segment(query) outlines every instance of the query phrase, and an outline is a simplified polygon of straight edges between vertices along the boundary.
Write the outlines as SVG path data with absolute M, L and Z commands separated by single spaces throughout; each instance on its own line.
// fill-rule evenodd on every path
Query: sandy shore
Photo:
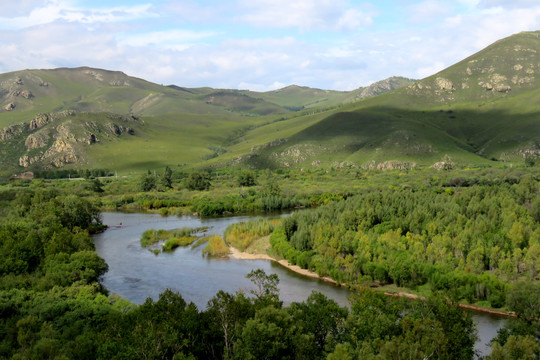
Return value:
M 286 260 L 278 260 L 266 254 L 253 254 L 241 251 L 231 246 L 229 246 L 231 257 L 236 259 L 251 260 L 268 260 L 276 262 L 290 270 L 302 275 L 345 287 L 347 284 L 340 284 L 328 277 L 321 277 L 316 273 L 291 264 Z M 504 317 L 515 317 L 514 313 L 472 305 L 460 303 L 459 306 L 462 308 Z M 425 298 L 416 294 L 401 292 L 397 293 L 387 292 L 385 290 L 384 294 L 388 296 L 399 297 L 405 297 L 411 299 L 418 299 L 425 300 Z
M 323 281 L 342 286 L 347 286 L 344 284 L 339 284 L 334 280 L 328 277 L 321 277 L 316 273 L 302 268 L 296 265 L 292 265 L 286 260 L 278 260 L 266 254 L 253 254 L 241 251 L 229 245 L 230 252 L 230 256 L 235 259 L 252 260 L 268 260 L 273 261 L 278 263 L 282 266 L 292 271 L 305 276 L 318 279 Z

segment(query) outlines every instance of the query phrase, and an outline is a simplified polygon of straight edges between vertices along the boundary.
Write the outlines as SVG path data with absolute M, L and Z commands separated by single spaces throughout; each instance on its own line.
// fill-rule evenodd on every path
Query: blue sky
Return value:
M 231 1 L 203 0 L 162 1 L 126 0 L 3 0 L 0 18 L 0 73 L 28 68 L 44 68 L 88 66 L 120 71 L 158 83 L 194 87 L 236 88 L 264 91 L 295 84 L 327 89 L 350 90 L 395 75 L 417 78 L 426 77 L 468 56 L 499 39 L 521 31 L 540 29 L 540 1 L 536 0 L 392 0 L 370 1 L 338 0 L 235 0 Z

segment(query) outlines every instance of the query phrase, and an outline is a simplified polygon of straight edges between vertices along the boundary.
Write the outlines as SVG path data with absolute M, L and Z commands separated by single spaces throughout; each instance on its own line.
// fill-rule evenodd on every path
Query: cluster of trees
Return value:
M 173 189 L 173 171 L 167 166 L 162 174 L 158 176 L 156 172 L 149 171 L 140 177 L 140 189 L 145 192 L 158 189 L 158 182 L 162 190 Z M 184 181 L 184 187 L 190 190 L 196 190 L 200 191 L 209 190 L 211 186 L 211 174 L 207 172 L 192 171 L 186 176 L 181 176 L 184 174 L 178 174 Z M 257 177 L 256 173 L 254 171 L 246 170 L 241 170 L 236 176 L 236 181 L 238 186 L 247 187 L 255 186 Z
M 453 292 L 457 299 L 471 302 L 486 301 L 495 307 L 504 307 L 508 282 L 524 278 L 537 281 L 540 269 L 540 182 L 529 177 L 516 184 L 488 185 L 463 188 L 447 188 L 445 192 L 428 189 L 402 189 L 366 191 L 346 200 L 334 202 L 318 208 L 295 213 L 283 221 L 282 227 L 275 230 L 271 240 L 275 250 L 291 262 L 342 282 L 355 283 L 366 281 L 375 281 L 383 285 L 392 283 L 400 286 L 416 288 L 426 284 L 433 290 L 448 290 Z
M 172 186 L 173 178 L 172 180 L 173 172 L 167 165 L 163 172 L 159 177 L 156 173 L 149 170 L 145 174 L 141 175 L 140 180 L 140 189 L 145 192 L 157 189 L 159 183 L 160 188 L 165 190 L 170 188 L 171 190 Z
M 179 294 L 167 290 L 155 301 L 149 299 L 141 306 L 108 294 L 98 281 L 107 269 L 106 263 L 96 254 L 89 232 L 100 228 L 99 213 L 94 203 L 76 196 L 30 186 L 21 189 L 0 191 L 0 358 L 113 359 L 169 359 L 192 358 L 279 359 L 296 358 L 319 359 L 387 359 L 410 358 L 473 359 L 474 324 L 449 296 L 439 294 L 425 302 L 401 300 L 359 288 L 347 310 L 321 294 L 315 292 L 304 302 L 283 306 L 277 290 L 278 278 L 256 270 L 249 275 L 254 285 L 253 290 L 234 294 L 218 292 L 204 310 L 186 303 Z M 443 193 L 400 194 L 401 201 L 387 193 L 366 193 L 357 198 L 335 201 L 318 209 L 299 212 L 273 233 L 294 251 L 309 255 L 304 260 L 310 267 L 325 260 L 334 251 L 342 257 L 361 258 L 357 249 L 370 250 L 363 241 L 376 235 L 371 260 L 387 282 L 394 275 L 382 253 L 388 249 L 388 259 L 395 255 L 389 250 L 394 246 L 404 254 L 425 236 L 446 235 L 454 218 L 447 219 L 445 208 L 459 206 L 480 230 L 464 226 L 476 236 L 484 232 L 479 219 L 501 218 L 500 226 L 480 240 L 494 239 L 497 232 L 504 235 L 516 220 L 524 228 L 511 232 L 509 247 L 521 249 L 525 257 L 537 237 L 537 222 L 531 214 L 533 188 L 523 183 L 501 190 L 474 188 L 450 195 Z M 492 359 L 537 358 L 540 352 L 538 348 L 540 307 L 540 285 L 531 282 L 517 284 L 506 292 L 505 303 L 519 315 L 497 338 Z M 400 202 L 408 210 L 428 205 L 441 214 L 420 219 L 420 215 L 390 217 L 376 205 L 381 195 L 392 213 L 400 212 Z M 450 275 L 459 270 L 461 265 L 443 257 Z M 362 201 L 370 201 L 375 210 L 369 218 L 363 212 Z M 524 277 L 531 272 L 523 260 L 517 276 Z M 343 236 L 342 245 L 336 246 L 332 230 Z M 412 235 L 408 236 L 392 229 L 397 224 Z M 303 227 L 313 223 L 315 238 Z M 331 212 L 338 220 L 333 223 L 324 221 Z M 361 274 L 365 263 L 359 262 L 354 270 Z M 333 267 L 346 274 L 346 267 Z M 491 213 L 488 208 L 500 205 Z

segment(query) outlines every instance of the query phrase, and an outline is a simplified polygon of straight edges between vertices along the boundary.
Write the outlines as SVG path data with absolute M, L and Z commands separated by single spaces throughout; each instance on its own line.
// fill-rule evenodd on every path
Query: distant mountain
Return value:
M 172 165 L 195 167 L 231 165 L 254 167 L 357 167 L 387 169 L 406 169 L 417 166 L 447 167 L 457 165 L 490 165 L 500 162 L 522 163 L 527 156 L 540 157 L 540 32 L 524 32 L 501 40 L 460 62 L 432 76 L 418 81 L 394 77 L 349 92 L 316 89 L 294 85 L 268 92 L 158 85 L 117 72 L 88 68 L 19 71 L 0 75 L 0 173 L 5 174 L 28 170 L 60 167 L 105 168 L 122 172 L 136 172 Z
M 299 110 L 318 107 L 327 107 L 342 103 L 354 101 L 368 97 L 379 95 L 408 85 L 414 82 L 415 80 L 402 77 L 389 77 L 391 78 L 376 82 L 366 87 L 361 87 L 352 91 L 343 91 L 323 90 L 295 85 L 291 85 L 281 89 L 265 92 L 260 92 L 244 91 L 244 93 L 252 97 L 263 99 L 266 101 L 271 102 L 292 110 Z
M 165 87 L 115 71 L 82 67 L 47 70 L 25 70 L 0 75 L 0 173 L 11 173 L 24 170 L 64 167 L 105 167 L 126 170 L 141 170 L 175 162 L 179 164 L 200 162 L 222 154 L 224 145 L 236 141 L 249 130 L 290 114 L 320 100 L 320 94 L 332 94 L 333 104 L 352 96 L 350 92 L 327 91 L 292 86 L 275 92 L 261 93 L 233 90 L 205 88 L 185 88 L 174 85 Z
M 272 125 L 264 131 L 283 139 L 279 142 L 269 142 L 242 157 L 242 162 L 254 166 L 295 166 L 299 167 L 330 166 L 355 166 L 369 168 L 408 168 L 418 165 L 442 167 L 452 164 L 476 164 L 489 165 L 499 161 L 523 163 L 525 156 L 540 157 L 540 32 L 524 32 L 501 40 L 460 62 L 434 75 L 387 93 L 347 105 L 323 115 L 317 114 L 301 119 L 294 119 L 298 124 L 295 132 L 277 131 L 282 125 Z M 261 141 L 255 132 L 247 140 L 254 142 Z

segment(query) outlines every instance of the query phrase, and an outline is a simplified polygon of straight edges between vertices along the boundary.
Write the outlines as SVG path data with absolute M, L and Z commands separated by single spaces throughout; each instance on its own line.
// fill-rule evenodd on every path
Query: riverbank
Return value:
M 339 286 L 346 287 L 346 283 L 337 283 L 334 279 L 327 277 L 322 277 L 314 272 L 292 264 L 286 260 L 279 260 L 265 253 L 255 253 L 243 252 L 229 245 L 230 255 L 233 259 L 250 260 L 267 260 L 275 262 L 292 271 L 301 275 L 317 279 Z M 511 317 L 515 318 L 517 316 L 512 312 L 510 312 L 488 308 L 470 304 L 460 303 L 460 308 L 503 317 Z M 399 297 L 404 297 L 410 299 L 416 299 L 425 300 L 427 299 L 423 296 L 407 292 L 394 292 L 386 291 L 383 289 L 373 289 L 376 291 L 383 291 L 384 294 L 388 296 Z
M 267 254 L 259 253 L 254 254 L 246 252 L 243 252 L 229 245 L 230 255 L 232 258 L 246 260 L 269 260 L 278 263 L 282 266 L 294 272 L 304 276 L 317 279 L 336 285 L 344 287 L 346 286 L 346 284 L 337 282 L 333 279 L 328 277 L 321 277 L 316 273 L 312 271 L 308 270 L 292 264 L 288 261 L 283 259 L 281 260 L 274 258 Z

